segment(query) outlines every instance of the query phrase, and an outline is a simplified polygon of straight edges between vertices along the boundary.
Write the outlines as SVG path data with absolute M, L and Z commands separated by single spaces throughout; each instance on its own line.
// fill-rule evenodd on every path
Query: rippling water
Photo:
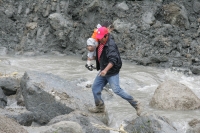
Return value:
M 188 127 L 188 121 L 200 117 L 200 110 L 184 111 L 166 111 L 154 109 L 149 106 L 149 103 L 153 95 L 155 90 L 160 83 L 166 80 L 171 79 L 182 83 L 191 88 L 194 93 L 200 98 L 200 76 L 196 76 L 194 75 L 190 76 L 186 76 L 181 73 L 175 72 L 170 71 L 169 69 L 165 69 L 150 67 L 139 66 L 127 61 L 123 61 L 123 66 L 120 73 L 120 83 L 122 88 L 129 93 L 135 98 L 141 101 L 144 106 L 144 112 L 153 112 L 159 115 L 164 116 L 170 119 L 174 124 L 178 130 L 179 133 L 184 133 Z M 14 72 L 18 72 L 18 76 L 21 77 L 25 71 L 29 70 L 33 70 L 45 72 L 54 74 L 68 80 L 73 80 L 82 78 L 87 79 L 87 83 L 80 85 L 84 86 L 85 84 L 92 83 L 98 71 L 88 71 L 84 66 L 86 62 L 81 60 L 81 57 L 75 56 L 62 56 L 46 55 L 44 56 L 27 57 L 13 56 L 0 56 L 0 73 L 5 74 L 9 74 Z M 131 120 L 137 117 L 134 110 L 129 103 L 124 100 L 116 95 L 114 95 L 115 98 L 110 100 L 105 103 L 110 117 L 110 127 L 117 128 L 127 120 Z

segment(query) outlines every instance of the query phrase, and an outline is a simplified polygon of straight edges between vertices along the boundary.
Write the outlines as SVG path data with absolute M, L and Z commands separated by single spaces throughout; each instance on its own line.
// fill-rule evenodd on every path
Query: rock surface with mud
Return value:
M 20 0 L 0 0 L 0 14 L 1 18 L 0 23 L 1 30 L 0 35 L 0 54 L 13 54 L 30 56 L 39 55 L 51 52 L 53 54 L 59 55 L 78 54 L 80 57 L 86 55 L 86 39 L 91 36 L 93 31 L 97 24 L 108 20 L 114 23 L 115 29 L 112 34 L 119 48 L 123 59 L 134 61 L 141 65 L 145 65 L 167 67 L 181 67 L 191 71 L 195 74 L 199 74 L 200 54 L 200 2 L 199 0 L 179 0 L 175 1 L 171 0 L 146 0 L 136 1 L 126 0 L 122 1 L 114 0 L 65 0 L 53 0 L 49 1 L 45 0 L 30 0 L 26 1 Z

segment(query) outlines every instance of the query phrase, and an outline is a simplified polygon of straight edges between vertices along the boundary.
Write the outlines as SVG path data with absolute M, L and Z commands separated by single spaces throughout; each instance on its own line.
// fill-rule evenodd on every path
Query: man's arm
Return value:
M 108 71 L 114 66 L 112 65 L 114 64 L 110 63 L 106 66 L 106 68 L 100 72 L 99 76 L 105 76 Z

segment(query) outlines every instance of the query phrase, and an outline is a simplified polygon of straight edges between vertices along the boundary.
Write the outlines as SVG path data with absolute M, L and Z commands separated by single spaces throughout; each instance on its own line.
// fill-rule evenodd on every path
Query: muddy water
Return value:
M 133 96 L 137 99 L 141 101 L 144 107 L 144 112 L 150 112 L 155 113 L 159 115 L 164 116 L 170 119 L 178 130 L 179 133 L 185 133 L 188 126 L 188 121 L 200 117 L 200 110 L 186 111 L 166 111 L 154 109 L 149 106 L 149 103 L 153 95 L 155 90 L 160 83 L 168 79 L 175 80 L 184 84 L 191 88 L 196 95 L 200 98 L 200 76 L 185 76 L 181 73 L 171 71 L 167 69 L 161 69 L 150 67 L 139 66 L 127 61 L 123 61 L 123 66 L 120 73 L 120 83 L 122 88 Z M 89 83 L 92 83 L 94 79 L 98 72 L 96 71 L 88 71 L 84 66 L 86 62 L 79 59 L 82 57 L 74 56 L 62 56 L 47 55 L 43 56 L 30 57 L 10 56 L 0 56 L 0 73 L 5 74 L 10 74 L 14 72 L 18 72 L 18 77 L 21 77 L 25 71 L 29 70 L 33 70 L 45 72 L 54 74 L 59 76 L 67 80 L 86 79 L 86 83 L 79 84 L 80 86 L 84 86 Z M 110 127 L 117 128 L 122 124 L 125 124 L 125 121 L 131 120 L 137 117 L 134 110 L 126 101 L 115 95 L 114 96 L 115 98 L 110 100 L 105 103 L 110 117 Z

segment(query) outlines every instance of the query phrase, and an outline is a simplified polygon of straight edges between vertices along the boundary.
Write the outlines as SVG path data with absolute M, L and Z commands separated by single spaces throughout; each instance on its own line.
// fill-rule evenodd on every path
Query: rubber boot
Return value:
M 137 102 L 137 104 L 135 108 L 138 116 L 140 116 L 142 112 L 141 104 Z
M 106 105 L 102 104 L 95 107 L 87 109 L 92 113 L 101 113 L 105 112 L 105 106 Z

